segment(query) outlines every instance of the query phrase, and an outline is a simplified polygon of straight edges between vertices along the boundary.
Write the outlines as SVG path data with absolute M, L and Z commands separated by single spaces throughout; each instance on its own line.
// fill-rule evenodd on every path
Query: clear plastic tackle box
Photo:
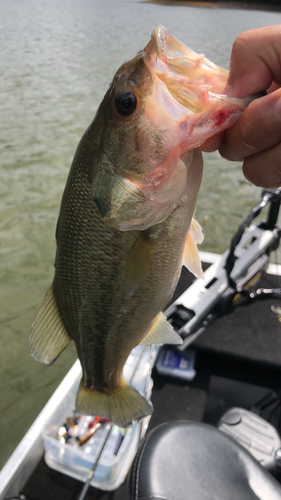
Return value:
M 59 431 L 62 425 L 74 413 L 76 396 L 82 374 L 80 365 L 78 366 L 76 375 L 71 386 L 55 410 L 45 427 L 43 434 L 45 449 L 45 460 L 48 466 L 60 472 L 85 482 L 106 440 L 106 444 L 97 464 L 95 472 L 90 484 L 103 490 L 114 490 L 124 481 L 136 453 L 139 441 L 146 431 L 150 417 L 144 419 L 125 430 L 109 423 L 102 425 L 88 441 L 81 447 L 74 436 L 66 442 L 62 442 L 59 438 Z M 150 400 L 153 383 L 151 377 L 151 370 L 158 351 L 154 346 L 137 346 L 130 354 L 124 368 L 124 378 L 145 397 Z M 75 433 L 84 436 L 93 421 L 94 416 L 80 416 Z

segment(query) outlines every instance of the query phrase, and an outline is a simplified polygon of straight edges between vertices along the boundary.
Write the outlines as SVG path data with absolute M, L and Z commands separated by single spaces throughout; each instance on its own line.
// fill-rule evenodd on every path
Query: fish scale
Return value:
M 67 254 L 57 258 L 56 271 L 54 283 L 55 296 L 60 310 L 67 312 L 63 318 L 68 330 L 75 341 L 79 341 L 79 321 L 77 313 L 81 308 L 83 299 L 87 298 L 87 305 L 82 316 L 89 316 L 84 329 L 91 333 L 94 338 L 98 339 L 98 347 L 94 346 L 93 351 L 104 351 L 104 343 L 109 343 L 108 353 L 104 353 L 102 357 L 105 366 L 112 366 L 107 361 L 107 357 L 112 360 L 118 357 L 118 344 L 125 353 L 122 357 L 126 358 L 131 350 L 138 342 L 138 338 L 132 340 L 133 333 L 131 329 L 135 328 L 135 323 L 140 321 L 147 309 L 147 302 L 153 299 L 157 291 L 159 295 L 159 286 L 166 284 L 170 275 L 173 281 L 174 271 L 171 267 L 171 256 L 165 262 L 166 248 L 165 244 L 159 247 L 151 266 L 158 277 L 158 284 L 153 286 L 154 276 L 152 272 L 132 297 L 127 297 L 124 292 L 124 279 L 127 256 L 139 232 L 121 232 L 113 228 L 106 228 L 92 201 L 90 187 L 86 177 L 77 175 L 76 170 L 80 166 L 79 162 L 73 166 L 73 176 L 84 180 L 84 188 L 80 187 L 69 196 L 67 191 L 66 200 L 61 212 L 57 236 L 57 245 L 67 249 Z M 73 202 L 76 207 L 76 223 L 72 230 L 60 233 L 60 226 L 64 227 L 64 221 L 72 210 Z M 160 310 L 168 301 L 171 296 L 168 286 L 161 301 Z M 92 373 L 98 372 L 100 379 L 103 375 L 104 370 L 99 367 L 95 370 L 95 363 L 89 360 Z M 72 280 L 71 288 L 76 290 L 72 304 L 69 296 L 66 292 Z M 174 252 L 177 268 L 181 266 L 179 250 L 175 247 Z M 149 324 L 159 310 L 160 305 L 156 304 L 156 311 L 145 324 Z M 124 337 L 130 337 L 129 346 L 124 349 Z M 79 266 L 74 265 L 82 247 L 84 250 L 79 259 Z M 170 231 L 170 225 L 165 220 L 163 227 Z M 123 291 L 118 296 L 115 292 L 116 287 Z M 70 183 L 74 186 L 78 186 L 70 177 Z M 174 246 L 176 238 L 171 238 Z M 71 312 L 76 310 L 76 316 Z M 98 379 L 93 374 L 92 379 Z M 173 282 L 170 289 L 175 287 Z

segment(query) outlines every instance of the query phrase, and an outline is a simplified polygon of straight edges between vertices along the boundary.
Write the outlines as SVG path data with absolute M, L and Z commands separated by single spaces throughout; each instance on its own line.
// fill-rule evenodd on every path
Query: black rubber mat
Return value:
M 216 426 L 223 413 L 235 406 L 241 407 L 251 411 L 259 415 L 280 430 L 281 402 L 281 394 L 277 391 L 270 388 L 260 386 L 218 376 L 212 376 L 209 385 L 207 402 L 203 420 L 207 423 Z
M 281 365 L 281 324 L 279 320 L 279 316 L 270 310 L 272 305 L 276 307 L 281 306 L 281 301 L 278 299 L 267 299 L 254 302 L 246 306 L 238 307 L 231 313 L 218 319 L 206 329 L 204 333 L 194 342 L 193 347 L 222 355 L 227 355 L 240 358 L 249 361 L 258 362 L 272 365 L 278 367 Z M 276 288 L 280 286 L 280 281 L 274 276 L 263 273 L 262 279 L 258 282 L 258 287 L 271 288 Z

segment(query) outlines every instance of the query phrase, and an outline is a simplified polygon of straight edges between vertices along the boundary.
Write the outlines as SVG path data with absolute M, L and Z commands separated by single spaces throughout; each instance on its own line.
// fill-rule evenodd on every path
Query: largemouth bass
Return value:
M 247 105 L 247 101 L 221 95 L 227 79 L 227 72 L 191 50 L 169 34 L 165 26 L 157 26 L 147 46 L 118 70 L 92 122 L 79 143 L 71 168 L 63 196 L 56 232 L 57 246 L 54 280 L 34 320 L 30 337 L 30 351 L 36 360 L 51 365 L 70 341 L 74 340 L 83 371 L 83 375 L 76 402 L 78 412 L 106 417 L 119 426 L 124 426 L 151 413 L 152 406 L 122 378 L 123 367 L 131 350 L 139 343 L 149 344 L 180 343 L 180 339 L 161 312 L 170 299 L 177 283 L 183 262 L 196 276 L 203 276 L 196 243 L 202 241 L 202 230 L 193 218 L 202 174 L 202 161 L 200 153 L 194 149 L 207 138 L 233 124 Z

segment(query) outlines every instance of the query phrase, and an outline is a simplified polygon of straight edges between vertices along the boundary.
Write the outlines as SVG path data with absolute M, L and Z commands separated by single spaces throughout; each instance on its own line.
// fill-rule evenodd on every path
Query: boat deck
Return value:
M 271 305 L 280 306 L 280 299 L 268 299 L 238 308 L 233 312 L 216 320 L 192 345 L 196 352 L 196 378 L 190 382 L 159 375 L 154 368 L 153 373 L 154 386 L 152 396 L 154 411 L 149 426 L 149 430 L 163 422 L 181 419 L 200 421 L 215 425 L 224 411 L 233 406 L 239 406 L 253 410 L 261 399 L 275 391 L 278 395 L 281 388 L 281 326 L 278 315 L 271 311 Z M 48 468 L 42 457 L 35 471 L 22 489 L 22 493 L 31 500 L 77 500 L 84 484 Z M 90 487 L 85 498 L 89 500 L 129 500 L 128 479 L 116 491 L 106 492 Z M 281 433 L 281 395 L 279 404 L 265 408 L 261 415 L 272 423 Z M 258 284 L 259 287 L 274 288 L 281 286 L 279 277 L 263 272 L 262 277 Z M 191 275 L 184 269 L 174 297 L 178 297 L 192 281 Z

